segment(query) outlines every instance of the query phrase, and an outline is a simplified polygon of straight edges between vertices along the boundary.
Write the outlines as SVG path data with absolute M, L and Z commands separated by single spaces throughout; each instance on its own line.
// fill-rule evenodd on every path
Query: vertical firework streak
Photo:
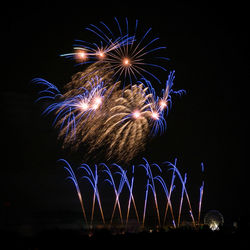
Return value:
M 128 220 L 130 211 L 131 201 L 131 200 L 133 196 L 133 188 L 134 180 L 134 176 L 132 176 L 131 181 L 131 182 L 130 184 L 126 178 L 126 180 L 127 186 L 128 184 L 129 194 L 129 198 L 127 211 L 126 222 L 126 227 L 128 224 Z M 138 221 L 139 224 L 139 219 L 137 211 L 137 209 L 136 209 L 135 209 Z M 134 166 L 132 166 L 132 174 L 134 174 Z M 136 206 L 134 207 L 136 208 Z M 133 200 L 134 202 L 134 199 Z
M 181 179 L 182 185 L 182 187 L 181 196 L 179 208 L 178 219 L 177 224 L 179 228 L 180 225 L 181 211 L 182 211 L 183 199 L 185 187 L 186 182 L 187 178 L 187 174 L 185 173 L 183 182 Z
M 170 192 L 168 191 L 167 186 L 165 182 L 161 176 L 157 176 L 153 178 L 156 180 L 158 180 L 161 185 L 162 186 L 166 196 L 167 200 L 166 209 L 165 208 L 164 218 L 162 226 L 166 225 L 165 224 L 166 217 L 168 208 L 169 206 L 170 208 L 172 218 L 172 222 L 175 229 L 176 227 L 175 219 L 174 217 L 172 205 L 170 197 L 171 197 L 171 186 L 170 188 Z
M 138 212 L 135 201 L 133 193 L 133 189 L 134 177 L 133 175 L 131 179 L 131 184 L 129 181 L 127 177 L 127 171 L 126 171 L 119 165 L 114 163 L 112 165 L 117 167 L 119 170 L 117 173 L 121 175 L 122 187 L 123 189 L 123 185 L 126 183 L 127 186 L 129 191 L 129 197 L 127 209 L 126 222 L 126 227 L 128 224 L 128 220 L 130 211 L 131 201 L 131 199 L 134 207 L 134 208 L 138 224 L 140 224 L 140 222 Z M 132 166 L 132 174 L 134 174 L 134 166 Z
M 197 223 L 199 226 L 200 222 L 201 209 L 203 196 L 204 188 L 204 181 L 202 181 L 202 184 L 200 188 L 200 193 L 199 206 L 198 215 L 198 219 Z M 202 162 L 201 165 L 202 172 L 204 172 L 204 165 Z
M 145 164 L 140 164 L 139 166 L 143 167 L 146 171 L 146 174 L 148 178 L 147 181 L 146 189 L 145 200 L 144 207 L 143 218 L 143 222 L 142 224 L 144 228 L 145 219 L 146 209 L 147 205 L 148 193 L 149 186 L 150 187 L 153 194 L 155 203 L 156 210 L 158 222 L 159 227 L 161 225 L 160 218 L 159 209 L 158 204 L 156 191 L 154 181 L 155 178 L 153 176 L 150 165 L 146 159 L 144 157 L 143 159 L 145 162 Z M 157 167 L 160 172 L 162 172 L 161 168 L 156 164 L 151 164 Z
M 121 178 L 119 186 L 117 190 L 113 176 L 110 169 L 105 163 L 103 163 L 99 164 L 103 166 L 106 168 L 102 171 L 108 174 L 109 178 L 105 179 L 113 188 L 115 193 L 115 201 L 111 217 L 110 222 L 110 226 L 112 223 L 115 211 L 116 206 L 118 205 L 119 213 L 122 226 L 123 224 L 123 219 L 121 209 L 119 198 L 119 196 L 122 190 L 124 183 L 124 181 L 122 177 Z
M 71 167 L 69 163 L 66 160 L 62 159 L 57 160 L 60 161 L 66 164 L 66 166 L 64 166 L 64 169 L 71 175 L 66 178 L 67 179 L 71 180 L 74 183 L 78 196 L 81 206 L 81 207 L 83 214 L 86 226 L 88 227 L 88 225 L 85 209 L 83 203 L 83 201 L 81 193 L 76 176 L 75 176 L 74 172 Z
M 91 185 L 93 189 L 93 200 L 92 205 L 91 220 L 90 225 L 92 229 L 93 224 L 94 210 L 95 207 L 95 203 L 96 197 L 98 202 L 101 215 L 103 223 L 104 224 L 105 224 L 105 220 L 102 208 L 101 201 L 98 189 L 98 180 L 97 165 L 95 165 L 95 169 L 94 174 L 90 167 L 86 164 L 82 164 L 80 168 L 81 169 L 85 170 L 87 172 L 88 176 L 84 176 L 81 178 L 86 179 L 87 179 Z
M 171 196 L 172 192 L 173 191 L 175 187 L 174 185 L 174 181 L 176 176 L 175 175 L 175 170 L 174 168 L 172 175 L 171 183 L 168 195 L 168 201 L 172 201 L 171 200 Z M 168 202 L 166 205 L 164 216 L 163 225 L 164 226 L 166 221 L 167 211 L 168 213 L 168 208 L 170 204 L 170 202 Z M 175 221 L 174 218 L 173 211 L 171 211 L 172 216 L 173 220 L 174 227 L 176 227 Z M 175 165 L 176 167 L 177 159 L 175 159 L 174 163 L 174 167 Z
M 180 219 L 181 211 L 183 198 L 184 192 L 189 206 L 189 212 L 192 219 L 193 224 L 195 227 L 195 222 L 192 209 L 191 204 L 188 193 L 186 189 L 186 184 L 187 176 L 185 172 L 184 179 L 184 181 L 179 171 L 175 165 L 171 163 L 168 164 L 172 166 L 171 170 L 176 172 L 182 185 L 182 192 L 181 196 L 179 212 L 178 219 L 178 225 L 179 227 Z

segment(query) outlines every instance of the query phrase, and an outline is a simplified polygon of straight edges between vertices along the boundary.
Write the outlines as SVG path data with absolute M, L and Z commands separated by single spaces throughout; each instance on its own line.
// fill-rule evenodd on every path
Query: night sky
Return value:
M 2 59 L 1 90 L 0 96 L 1 102 L 1 189 L 0 201 L 1 209 L 1 221 L 5 218 L 6 223 L 32 224 L 38 214 L 50 214 L 68 211 L 80 212 L 80 207 L 73 186 L 65 181 L 65 171 L 57 163 L 58 158 L 64 158 L 77 166 L 76 155 L 61 149 L 61 142 L 57 140 L 57 131 L 51 127 L 51 119 L 40 115 L 44 106 L 36 103 L 37 89 L 29 82 L 35 77 L 42 77 L 60 88 L 70 80 L 72 75 L 82 69 L 59 55 L 71 51 L 74 39 L 88 40 L 84 28 L 91 23 L 96 24 L 100 21 L 112 26 L 115 16 L 121 20 L 128 16 L 132 23 L 136 19 L 147 28 L 152 27 L 154 35 L 160 37 L 161 44 L 167 45 L 166 55 L 170 58 L 169 69 L 175 69 L 176 75 L 174 89 L 185 89 L 188 93 L 181 97 L 173 97 L 173 106 L 167 118 L 167 130 L 165 134 L 148 143 L 146 151 L 142 154 L 151 162 L 173 161 L 177 156 L 179 170 L 188 173 L 188 188 L 190 188 L 190 196 L 198 196 L 201 172 L 199 163 L 204 162 L 205 168 L 205 182 L 203 214 L 210 209 L 220 210 L 228 223 L 242 216 L 249 216 L 247 179 L 248 157 L 246 147 L 246 131 L 248 127 L 248 111 L 246 107 L 249 78 L 249 56 L 247 52 L 249 30 L 244 6 L 228 6 L 183 4 L 151 5 L 138 6 L 126 5 L 123 1 L 124 6 L 111 6 L 107 4 L 100 6 L 93 5 L 60 7 L 54 8 L 47 6 L 20 6 L 3 8 L 1 35 L 3 43 L 1 50 Z

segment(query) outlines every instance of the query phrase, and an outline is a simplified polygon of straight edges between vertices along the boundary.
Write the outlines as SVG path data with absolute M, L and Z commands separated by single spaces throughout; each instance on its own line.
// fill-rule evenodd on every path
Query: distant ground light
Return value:
M 207 212 L 204 217 L 204 224 L 209 226 L 209 228 L 213 231 L 219 230 L 222 225 L 224 224 L 224 220 L 223 216 L 219 211 L 215 210 L 211 210 Z

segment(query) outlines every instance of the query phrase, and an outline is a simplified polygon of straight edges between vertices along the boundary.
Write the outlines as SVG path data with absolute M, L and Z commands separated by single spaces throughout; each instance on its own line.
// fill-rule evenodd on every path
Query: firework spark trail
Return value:
M 167 200 L 166 210 L 165 211 L 164 218 L 162 226 L 166 225 L 165 224 L 166 217 L 167 213 L 167 208 L 170 207 L 170 208 L 172 219 L 173 226 L 176 227 L 175 220 L 174 216 L 173 211 L 171 200 L 171 188 L 170 186 L 170 191 L 168 191 L 167 186 L 164 180 L 161 176 L 157 175 L 159 176 L 154 177 L 155 180 L 158 180 L 161 185 L 162 186 L 166 196 Z M 174 174 L 173 175 L 174 177 Z
M 85 210 L 83 203 L 82 195 L 79 187 L 77 179 L 73 170 L 70 165 L 67 161 L 63 159 L 59 159 L 58 161 L 61 161 L 65 163 L 67 165 L 63 167 L 65 168 L 64 169 L 71 175 L 66 178 L 66 179 L 70 179 L 74 184 L 77 191 L 78 196 L 81 206 L 81 207 L 83 214 L 86 225 L 88 228 L 88 224 Z
M 99 208 L 101 215 L 103 223 L 104 224 L 105 224 L 105 220 L 103 211 L 101 201 L 99 192 L 98 187 L 98 180 L 97 165 L 95 165 L 95 167 L 94 174 L 90 167 L 86 164 L 82 164 L 79 168 L 84 170 L 87 172 L 88 176 L 85 175 L 81 178 L 83 179 L 87 179 L 93 188 L 93 200 L 92 204 L 91 221 L 90 225 L 92 228 L 93 224 L 93 222 L 95 203 L 95 201 L 96 197 L 99 205 Z
M 56 86 L 49 82 L 41 78 L 34 78 L 31 82 L 37 85 L 41 85 L 46 87 L 46 89 L 40 91 L 38 94 L 41 95 L 36 101 L 37 102 L 43 99 L 50 99 L 54 100 L 59 96 L 61 96 L 61 94 L 59 90 Z
M 200 222 L 201 210 L 203 195 L 204 191 L 204 181 L 203 179 L 202 184 L 200 188 L 200 197 L 199 202 L 198 217 L 197 223 L 199 226 Z M 204 172 L 204 165 L 202 161 L 201 166 L 202 172 Z
M 193 224 L 195 227 L 195 220 L 193 215 L 193 211 L 191 205 L 191 204 L 188 193 L 186 187 L 187 175 L 185 172 L 184 179 L 181 175 L 181 174 L 175 165 L 171 163 L 168 163 L 172 166 L 171 170 L 175 172 L 178 176 L 180 181 L 181 181 L 182 185 L 182 191 L 179 211 L 178 220 L 178 225 L 179 227 L 180 219 L 180 218 L 182 206 L 183 196 L 185 192 L 185 194 L 189 207 L 189 212 L 192 219 Z
M 175 173 L 175 169 L 174 169 L 172 174 L 171 183 L 169 190 L 168 197 L 167 196 L 168 201 L 171 201 L 171 197 L 172 191 L 173 191 L 175 187 L 174 185 L 174 181 L 176 176 Z M 163 222 L 163 225 L 165 225 L 166 218 L 168 210 L 168 208 L 170 204 L 170 202 L 167 202 L 167 204 L 165 210 Z M 172 211 L 171 211 L 173 219 L 174 227 L 176 227 L 175 224 L 174 216 Z M 176 167 L 177 160 L 178 159 L 175 159 L 174 164 Z
M 187 176 L 185 172 L 184 179 L 182 182 L 182 187 L 181 196 L 179 208 L 178 219 L 177 224 L 178 228 L 180 224 L 181 213 L 182 209 L 183 201 L 184 192 L 187 178 Z
M 131 179 L 131 182 L 129 182 L 127 175 L 127 171 L 126 171 L 119 165 L 115 163 L 112 164 L 112 165 L 117 167 L 120 171 L 118 172 L 117 173 L 121 175 L 122 184 L 122 188 L 125 183 L 126 183 L 127 187 L 129 191 L 129 199 L 127 208 L 126 225 L 127 227 L 129 214 L 130 211 L 131 199 L 134 207 L 134 208 L 138 224 L 140 224 L 140 222 L 137 208 L 134 197 L 133 192 L 134 175 Z M 132 166 L 132 173 L 134 173 L 134 166 Z
M 158 225 L 160 226 L 161 225 L 160 218 L 158 203 L 157 199 L 157 195 L 155 187 L 155 182 L 154 184 L 155 177 L 153 177 L 152 171 L 150 165 L 146 159 L 144 157 L 143 159 L 145 162 L 145 164 L 140 164 L 139 166 L 143 167 L 145 169 L 147 177 L 148 177 L 146 188 L 145 202 L 144 206 L 143 219 L 143 228 L 144 226 L 145 218 L 147 202 L 148 194 L 148 188 L 150 187 L 154 197 L 155 204 L 158 221 Z M 156 164 L 152 164 L 152 166 L 156 166 L 160 172 L 162 172 L 161 168 Z
M 129 198 L 127 211 L 126 222 L 126 227 L 128 224 L 128 222 L 130 210 L 131 200 L 132 200 L 135 210 L 138 223 L 138 224 L 140 223 L 139 218 L 139 217 L 136 206 L 133 194 L 134 180 L 134 176 L 132 176 L 131 181 L 131 183 L 128 182 L 127 177 L 126 178 L 126 182 L 129 189 L 129 194 L 130 192 Z M 134 166 L 132 166 L 132 174 L 134 174 Z
M 96 62 L 91 65 L 84 70 L 79 72 L 78 72 L 72 76 L 72 80 L 63 87 L 67 91 L 64 95 L 65 98 L 72 97 L 82 93 L 82 91 L 85 87 L 88 91 L 91 91 L 94 86 L 100 83 L 98 82 L 100 81 L 105 82 L 105 86 L 110 86 L 114 84 L 114 82 L 112 78 L 112 71 L 107 71 L 108 64 L 103 62 Z M 99 81 L 94 82 L 91 80 L 96 78 L 97 76 L 99 80 Z
M 102 171 L 107 173 L 109 177 L 109 179 L 105 179 L 105 181 L 109 182 L 110 184 L 113 188 L 115 193 L 115 197 L 116 197 L 114 206 L 110 221 L 110 226 L 112 223 L 115 211 L 116 205 L 118 205 L 119 213 L 122 226 L 123 224 L 123 219 L 121 209 L 119 198 L 119 196 L 121 192 L 122 188 L 124 184 L 123 178 L 121 178 L 120 183 L 118 190 L 117 190 L 113 176 L 110 169 L 105 163 L 101 163 L 100 165 L 105 167 L 106 168 Z M 122 185 L 120 184 L 123 183 Z

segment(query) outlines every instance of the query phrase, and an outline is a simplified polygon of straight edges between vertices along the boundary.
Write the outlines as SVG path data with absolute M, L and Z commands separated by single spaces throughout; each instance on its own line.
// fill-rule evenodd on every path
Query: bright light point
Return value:
M 94 103 L 99 105 L 99 103 L 100 105 L 102 101 L 101 97 L 95 97 L 94 102 Z
M 93 100 L 92 108 L 96 110 L 100 105 L 102 102 L 102 98 L 98 96 L 99 97 L 95 97 Z
M 156 120 L 160 119 L 159 118 L 159 114 L 156 112 L 152 112 L 151 117 Z
M 217 222 L 213 221 L 212 221 L 209 226 L 209 227 L 212 231 L 219 230 L 219 224 Z
M 99 59 L 103 59 L 105 57 L 105 53 L 103 51 L 99 51 L 97 55 L 98 55 Z
M 79 105 L 79 106 L 82 111 L 86 111 L 89 107 L 88 103 L 84 102 L 81 102 Z
M 86 60 L 87 59 L 87 55 L 86 52 L 82 51 L 83 50 L 78 50 L 75 55 L 76 55 L 76 59 L 81 60 Z
M 142 114 L 138 111 L 134 111 L 133 114 L 132 114 L 135 119 L 139 118 L 141 115 Z
M 164 100 L 160 100 L 159 105 L 162 110 L 166 108 L 167 104 L 168 103 Z
M 128 58 L 124 58 L 122 62 L 124 66 L 130 66 L 130 60 Z
M 82 58 L 82 59 L 86 57 L 86 54 L 84 52 L 80 52 L 82 53 L 79 53 L 79 57 Z

